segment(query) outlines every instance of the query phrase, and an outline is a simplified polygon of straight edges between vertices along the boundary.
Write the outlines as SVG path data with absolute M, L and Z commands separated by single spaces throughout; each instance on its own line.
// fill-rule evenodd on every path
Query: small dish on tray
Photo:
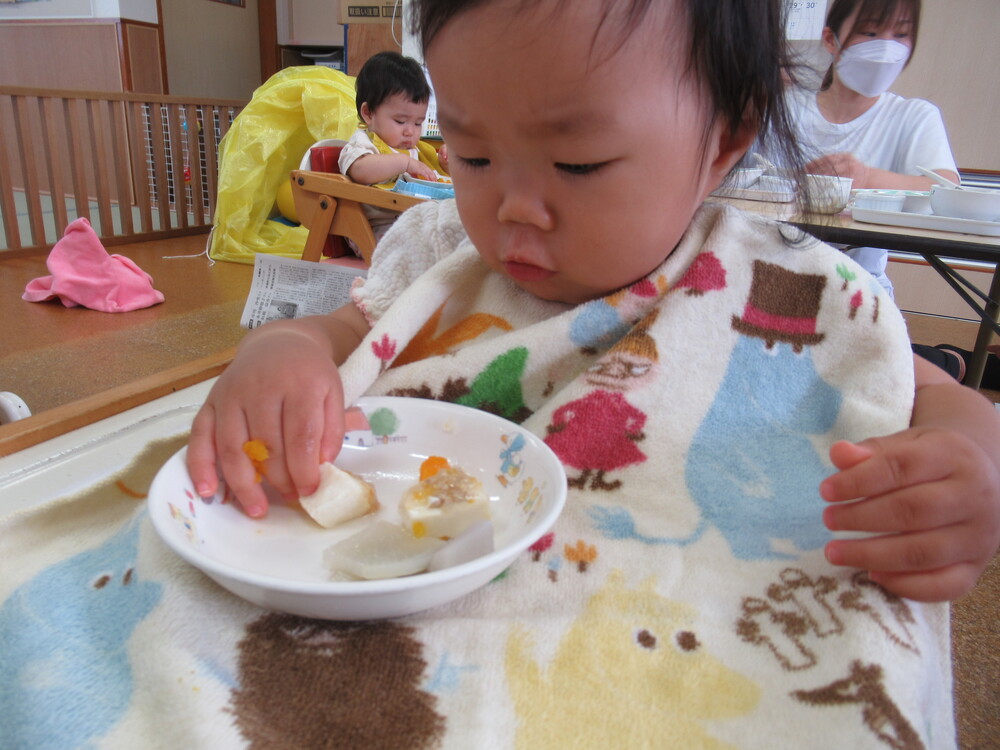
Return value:
M 342 450 L 335 463 L 374 484 L 381 510 L 330 529 L 321 528 L 300 508 L 276 502 L 265 519 L 251 520 L 233 503 L 197 498 L 185 465 L 185 447 L 159 469 L 146 500 L 153 527 L 171 549 L 229 591 L 260 606 L 309 617 L 338 620 L 359 620 L 402 616 L 452 601 L 490 582 L 550 528 L 562 510 L 568 489 L 562 464 L 542 440 L 516 424 L 486 412 L 454 404 L 414 398 L 362 398 L 347 414 L 348 430 Z M 325 549 L 379 520 L 399 523 L 398 503 L 403 492 L 417 481 L 421 463 L 430 455 L 442 456 L 480 480 L 490 501 L 490 515 L 494 530 L 494 551 L 450 567 L 404 577 L 375 580 L 335 580 L 323 561 Z
M 884 189 L 860 189 L 852 191 L 853 200 L 852 208 L 882 211 L 903 211 L 908 213 L 925 214 L 932 213 L 930 204 L 929 191 L 919 191 Z

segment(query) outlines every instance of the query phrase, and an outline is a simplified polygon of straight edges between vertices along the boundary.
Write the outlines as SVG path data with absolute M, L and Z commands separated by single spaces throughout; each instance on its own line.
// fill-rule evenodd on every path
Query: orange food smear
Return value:
M 253 439 L 243 443 L 242 450 L 250 460 L 255 470 L 255 481 L 261 482 L 265 474 L 264 462 L 269 458 L 269 452 L 266 445 L 260 440 Z
M 421 482 L 433 476 L 443 469 L 449 467 L 449 463 L 447 459 L 439 456 L 430 456 L 422 462 L 419 477 Z

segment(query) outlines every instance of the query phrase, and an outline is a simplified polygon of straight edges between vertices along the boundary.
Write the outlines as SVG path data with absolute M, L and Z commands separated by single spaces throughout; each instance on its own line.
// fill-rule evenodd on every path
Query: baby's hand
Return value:
M 418 160 L 411 157 L 406 172 L 410 175 L 419 179 L 427 180 L 433 182 L 437 182 L 438 176 L 435 171 Z
M 206 497 L 217 492 L 219 473 L 249 517 L 263 517 L 269 504 L 256 467 L 242 447 L 249 440 L 261 441 L 269 454 L 260 467 L 266 481 L 288 500 L 313 492 L 319 481 L 318 465 L 337 456 L 343 437 L 343 397 L 337 368 L 308 333 L 264 327 L 248 336 L 236 358 L 221 375 L 193 422 L 186 462 L 198 495 Z
M 437 153 L 439 161 L 443 169 L 446 173 L 450 173 L 448 157 L 448 149 L 447 144 L 443 144 L 438 150 Z
M 834 564 L 866 569 L 873 580 L 901 596 L 920 601 L 941 601 L 955 599 L 970 590 L 1000 545 L 1000 477 L 994 464 L 979 445 L 956 431 L 918 426 L 889 436 L 867 440 L 857 444 L 841 441 L 832 446 L 829 457 L 840 471 L 820 483 L 821 498 L 833 504 L 824 510 L 824 522 L 831 531 L 862 531 L 883 535 L 864 539 L 831 541 L 826 548 L 827 559 Z

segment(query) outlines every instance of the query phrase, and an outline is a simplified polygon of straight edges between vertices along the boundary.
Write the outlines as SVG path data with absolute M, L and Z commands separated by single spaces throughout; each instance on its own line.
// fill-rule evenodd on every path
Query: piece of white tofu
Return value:
M 301 506 L 317 523 L 326 528 L 330 528 L 377 510 L 379 505 L 374 488 L 371 484 L 350 472 L 342 470 L 330 463 L 325 463 L 320 466 L 320 482 L 314 494 L 299 498 Z
M 490 504 L 480 480 L 457 467 L 447 466 L 407 489 L 400 500 L 400 512 L 405 526 L 416 538 L 427 537 L 450 539 L 456 537 L 477 522 L 490 519 Z

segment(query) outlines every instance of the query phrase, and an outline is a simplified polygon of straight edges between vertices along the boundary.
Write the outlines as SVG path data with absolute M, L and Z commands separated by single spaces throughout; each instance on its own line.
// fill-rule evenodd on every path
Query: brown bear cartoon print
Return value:
M 436 713 L 436 697 L 420 689 L 426 664 L 412 628 L 392 622 L 329 622 L 270 612 L 249 625 L 239 647 L 239 687 L 232 691 L 232 708 L 238 727 L 253 750 L 277 750 L 281 748 L 392 750 L 428 750 L 439 746 L 446 725 L 443 717 Z

